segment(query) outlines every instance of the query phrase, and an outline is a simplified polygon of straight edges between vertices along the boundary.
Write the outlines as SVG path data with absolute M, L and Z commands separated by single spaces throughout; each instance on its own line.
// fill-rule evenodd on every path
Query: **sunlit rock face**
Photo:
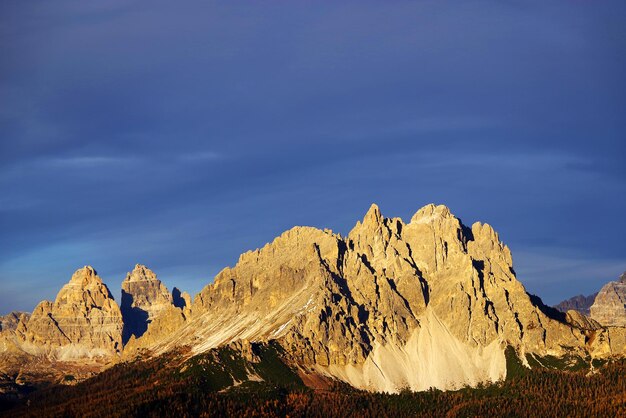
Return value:
M 0 319 L 7 329 L 0 332 L 0 365 L 16 362 L 21 352 L 56 359 L 103 358 L 110 362 L 155 355 L 184 347 L 190 356 L 223 345 L 250 346 L 250 342 L 274 341 L 282 346 L 281 354 L 302 373 L 324 375 L 366 390 L 396 392 L 404 389 L 425 390 L 431 387 L 451 389 L 504 379 L 506 372 L 505 347 L 512 346 L 524 362 L 525 354 L 550 355 L 578 354 L 607 357 L 626 353 L 626 327 L 607 327 L 575 311 L 556 315 L 535 297 L 529 295 L 515 275 L 511 253 L 491 226 L 479 222 L 467 227 L 444 206 L 427 205 L 416 212 L 408 223 L 400 218 L 385 218 L 375 204 L 346 236 L 310 227 L 293 227 L 262 248 L 242 254 L 235 266 L 223 269 L 194 299 L 175 288 L 171 294 L 151 270 L 138 264 L 123 282 L 121 311 L 91 266 L 78 270 L 53 302 L 41 302 L 30 317 L 24 315 Z M 623 279 L 604 289 L 607 318 L 617 315 Z
M 305 369 L 343 380 L 359 388 L 394 392 L 404 388 L 423 390 L 432 387 L 447 389 L 502 379 L 506 374 L 505 347 L 512 344 L 520 354 L 529 353 L 561 355 L 570 350 L 581 350 L 585 342 L 583 331 L 552 319 L 533 303 L 514 273 L 511 254 L 490 225 L 478 223 L 468 228 L 444 206 L 429 205 L 419 210 L 408 223 L 398 218 L 385 218 L 375 204 L 346 237 L 309 227 L 295 227 L 260 249 L 243 254 L 235 266 L 224 270 L 196 296 L 179 329 L 146 345 L 158 353 L 182 345 L 191 346 L 196 353 L 237 340 L 263 341 L 278 340 L 292 361 Z
M 606 284 L 600 291 L 596 297 L 594 303 L 590 308 L 591 316 L 594 320 L 605 326 L 613 326 L 626 327 L 626 272 L 624 272 L 617 281 L 613 281 Z
M 16 328 L 20 346 L 23 350 L 31 354 L 44 355 L 63 360 L 67 360 L 88 357 L 105 357 L 119 354 L 122 349 L 122 315 L 109 290 L 92 267 L 87 266 L 76 271 L 69 282 L 59 292 L 54 302 L 44 301 L 37 305 L 30 318 L 20 321 Z
M 147 329 L 149 323 L 163 311 L 173 304 L 173 298 L 163 283 L 159 280 L 154 272 L 145 266 L 137 264 L 132 272 L 128 273 L 125 279 L 122 283 L 122 293 L 121 310 L 124 322 L 124 326 L 123 339 L 125 344 L 132 336 L 139 337 L 143 335 Z
M 565 318 L 566 322 L 575 327 L 585 330 L 597 330 L 602 328 L 602 325 L 593 319 L 583 314 L 576 310 L 570 310 L 566 312 Z

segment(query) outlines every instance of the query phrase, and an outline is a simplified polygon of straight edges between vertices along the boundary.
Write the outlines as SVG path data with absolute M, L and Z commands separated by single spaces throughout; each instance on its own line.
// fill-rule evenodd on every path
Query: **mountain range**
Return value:
M 451 390 L 505 379 L 512 354 L 525 368 L 540 367 L 549 359 L 562 359 L 565 365 L 578 358 L 593 369 L 593 360 L 620 357 L 626 353 L 626 275 L 606 285 L 598 294 L 588 316 L 583 303 L 558 306 L 581 309 L 562 312 L 544 305 L 538 297 L 529 294 L 516 276 L 510 251 L 490 225 L 478 222 L 466 227 L 446 206 L 428 205 L 418 210 L 409 221 L 384 217 L 375 204 L 346 236 L 312 227 L 293 227 L 262 248 L 242 254 L 235 266 L 225 268 L 193 298 L 175 288 L 171 292 L 148 267 L 137 264 L 122 283 L 122 297 L 119 306 L 93 267 L 79 268 L 53 301 L 41 301 L 31 313 L 12 313 L 0 318 L 0 387 L 6 394 L 20 387 L 77 383 L 117 364 L 144 361 L 175 353 L 185 362 L 226 347 L 250 364 L 261 362 L 261 352 L 271 346 L 282 363 L 307 386 L 315 387 L 335 381 L 368 391 L 397 393 L 405 389 L 423 391 L 432 388 Z M 254 366 L 246 366 L 240 374 L 230 376 L 231 384 L 266 379 Z

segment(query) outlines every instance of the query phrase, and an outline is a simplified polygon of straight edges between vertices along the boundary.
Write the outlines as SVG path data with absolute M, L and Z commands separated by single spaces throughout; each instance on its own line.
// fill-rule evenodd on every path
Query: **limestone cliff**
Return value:
M 132 272 L 128 273 L 122 284 L 122 312 L 124 320 L 124 339 L 125 346 L 124 353 L 126 358 L 134 358 L 142 349 L 147 348 L 175 332 L 183 325 L 189 313 L 191 302 L 190 295 L 174 287 L 171 295 L 166 287 L 157 277 L 153 271 L 142 265 L 137 264 Z
M 566 312 L 565 319 L 567 323 L 578 328 L 585 330 L 599 330 L 603 326 L 593 319 L 583 314 L 576 310 L 570 310 Z
M 583 330 L 552 319 L 532 300 L 515 276 L 510 252 L 489 225 L 476 223 L 469 229 L 444 206 L 429 205 L 419 210 L 407 224 L 398 218 L 385 218 L 374 204 L 346 237 L 309 227 L 295 227 L 260 249 L 243 254 L 235 267 L 225 269 L 197 295 L 187 316 L 179 321 L 180 329 L 161 338 L 153 338 L 148 346 L 157 353 L 183 345 L 191 346 L 195 353 L 238 340 L 261 341 L 275 339 L 283 346 L 294 364 L 307 370 L 341 379 L 357 387 L 374 390 L 396 391 L 406 387 L 419 390 L 435 387 L 447 389 L 501 379 L 506 371 L 504 348 L 511 344 L 520 353 L 562 355 L 573 350 L 584 350 L 586 337 Z
M 122 291 L 121 310 L 124 322 L 123 339 L 125 344 L 132 336 L 139 337 L 144 334 L 148 326 L 161 312 L 165 310 L 173 304 L 173 298 L 163 283 L 159 280 L 154 272 L 145 266 L 137 264 L 132 272 L 128 273 L 125 279 L 122 283 Z
M 605 326 L 618 326 L 622 327 L 626 326 L 626 272 L 624 272 L 617 281 L 610 282 L 603 286 L 590 309 L 592 318 Z
M 91 266 L 78 270 L 53 302 L 42 301 L 31 315 L 2 319 L 11 329 L 0 332 L 0 354 L 13 363 L 21 352 L 62 360 L 101 357 L 108 361 L 154 355 L 188 346 L 190 355 L 224 345 L 247 347 L 250 342 L 276 342 L 282 346 L 284 356 L 300 373 L 321 375 L 341 380 L 361 389 L 396 392 L 404 388 L 423 390 L 433 387 L 447 389 L 499 380 L 506 375 L 505 347 L 512 346 L 524 363 L 528 354 L 535 356 L 575 354 L 607 357 L 626 354 L 626 327 L 602 327 L 603 323 L 573 311 L 563 314 L 544 305 L 539 298 L 529 295 L 515 276 L 511 252 L 491 226 L 477 222 L 468 228 L 444 206 L 426 205 L 408 221 L 384 217 L 375 204 L 346 236 L 310 227 L 294 227 L 260 249 L 242 254 L 235 266 L 225 268 L 194 299 L 174 288 L 171 295 L 152 270 L 137 264 L 123 282 L 121 311 Z M 592 313 L 606 318 L 623 313 L 622 290 L 625 279 L 606 286 L 596 299 Z
M 67 360 L 86 357 L 111 357 L 122 350 L 121 334 L 122 330 L 122 318 L 120 310 L 107 288 L 92 267 L 87 266 L 76 271 L 69 282 L 59 292 L 54 302 L 44 301 L 38 304 L 28 320 L 21 321 L 16 328 L 17 339 L 21 349 L 30 354 L 43 355 L 58 359 Z

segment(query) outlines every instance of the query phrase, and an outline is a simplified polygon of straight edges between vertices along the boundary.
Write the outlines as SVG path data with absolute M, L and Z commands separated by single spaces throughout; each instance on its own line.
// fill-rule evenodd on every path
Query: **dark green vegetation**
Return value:
M 561 358 L 549 355 L 545 356 L 539 356 L 532 354 L 525 354 L 527 364 L 533 369 L 551 369 L 563 371 L 579 371 L 583 372 L 592 370 L 606 364 L 606 360 L 586 358 L 581 357 L 577 355 L 567 355 Z M 525 367 L 513 348 L 514 347 L 508 346 L 505 353 L 507 364 L 507 380 L 516 377 L 521 377 L 531 372 L 531 370 Z
M 272 345 L 252 345 L 252 351 L 243 356 L 236 349 L 225 347 L 185 360 L 183 353 L 169 354 L 151 360 L 120 364 L 76 386 L 58 386 L 37 391 L 3 412 L 8 416 L 103 416 L 315 416 L 319 417 L 450 416 L 494 416 L 547 417 L 626 416 L 626 360 L 618 360 L 595 366 L 597 372 L 590 374 L 588 368 L 577 367 L 585 360 L 542 358 L 536 360 L 545 366 L 531 369 L 524 367 L 512 348 L 507 349 L 508 378 L 502 383 L 450 392 L 434 390 L 419 393 L 403 392 L 395 395 L 364 392 L 336 383 L 323 390 L 313 390 L 305 387 L 299 377 L 282 360 L 280 347 Z M 568 372 L 551 366 L 567 366 Z

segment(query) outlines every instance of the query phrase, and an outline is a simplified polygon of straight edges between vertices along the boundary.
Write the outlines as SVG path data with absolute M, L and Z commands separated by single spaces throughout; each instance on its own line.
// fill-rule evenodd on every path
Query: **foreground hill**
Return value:
M 254 360 L 249 361 L 241 357 L 233 347 L 224 347 L 187 359 L 183 352 L 171 353 L 148 360 L 119 364 L 76 386 L 57 386 L 36 392 L 26 401 L 15 402 L 10 410 L 3 410 L 0 402 L 0 416 L 21 417 L 103 417 L 190 416 L 211 417 L 235 416 L 296 417 L 312 416 L 327 417 L 396 417 L 417 416 L 440 417 L 493 416 L 544 417 L 617 417 L 626 415 L 626 363 L 622 360 L 596 366 L 594 374 L 584 370 L 563 372 L 546 363 L 546 368 L 538 367 L 531 370 L 524 367 L 511 348 L 506 353 L 508 369 L 505 381 L 497 384 L 444 392 L 436 390 L 421 392 L 404 391 L 398 394 L 385 394 L 360 391 L 336 382 L 313 390 L 305 386 L 303 380 L 279 359 L 280 348 L 270 345 L 260 345 L 255 348 Z M 246 375 L 255 377 L 252 381 L 242 382 Z
M 626 328 L 603 325 L 574 312 L 565 315 L 543 305 L 539 298 L 529 295 L 515 275 L 511 253 L 490 225 L 477 223 L 468 228 L 444 206 L 428 205 L 416 212 L 408 223 L 398 218 L 385 218 L 375 204 L 347 236 L 308 227 L 295 227 L 262 248 L 242 255 L 235 266 L 223 269 L 193 300 L 178 291 L 170 293 L 151 270 L 138 264 L 124 282 L 121 310 L 91 266 L 78 270 L 54 302 L 42 302 L 29 317 L 23 314 L 17 324 L 0 333 L 0 371 L 9 385 L 27 382 L 37 374 L 50 381 L 65 383 L 67 374 L 78 381 L 122 361 L 131 361 L 182 352 L 185 360 L 228 345 L 248 361 L 254 361 L 253 346 L 269 344 L 277 349 L 283 362 L 306 384 L 313 387 L 323 382 L 342 382 L 360 390 L 394 392 L 406 389 L 421 391 L 433 388 L 449 390 L 503 380 L 508 372 L 505 350 L 511 350 L 525 367 L 543 367 L 542 359 L 581 359 L 591 368 L 591 359 L 621 356 L 626 352 Z M 256 373 L 250 372 L 237 381 L 254 381 Z

